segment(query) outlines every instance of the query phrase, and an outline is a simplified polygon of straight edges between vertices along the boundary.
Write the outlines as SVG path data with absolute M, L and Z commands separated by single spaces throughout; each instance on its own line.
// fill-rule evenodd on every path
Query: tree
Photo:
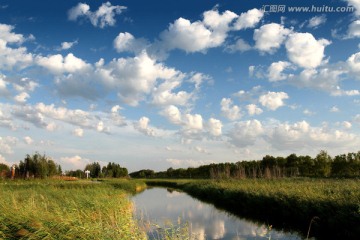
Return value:
M 173 176 L 174 169 L 171 167 L 167 169 L 166 174 L 167 172 L 167 177 L 170 178 Z
M 263 167 L 264 168 L 273 168 L 276 164 L 276 158 L 272 156 L 268 155 L 264 156 L 266 157 L 263 157 L 261 164 Z
M 360 174 L 360 152 L 356 153 L 348 153 L 347 155 L 343 154 L 335 156 L 335 157 L 331 165 L 331 174 L 332 176 L 343 177 L 350 177 L 359 176 Z
M 331 164 L 332 160 L 331 156 L 326 152 L 327 151 L 321 150 L 319 154 L 316 156 L 315 161 L 315 175 L 319 177 L 327 177 L 330 175 L 331 171 Z
M 101 174 L 101 167 L 99 163 L 98 162 L 94 162 L 90 164 L 87 164 L 84 170 L 84 171 L 89 170 L 90 172 L 90 177 L 93 178 L 99 178 Z
M 84 178 L 85 176 L 85 174 L 83 170 L 79 169 L 77 170 L 73 171 L 75 170 L 68 171 L 66 172 L 66 176 L 68 176 L 80 178 Z
M 315 166 L 314 159 L 307 155 L 305 156 L 299 156 L 299 171 L 301 176 L 310 176 L 314 175 L 314 164 Z
M 44 178 L 49 177 L 60 174 L 58 170 L 59 169 L 59 165 L 58 165 L 51 159 L 44 154 L 44 155 L 38 154 L 40 153 L 36 153 L 32 155 L 27 154 L 24 160 L 25 161 L 20 161 L 19 168 L 19 174 L 24 177 L 28 178 L 29 177 Z
M 63 174 L 62 169 L 60 165 L 58 165 L 57 173 L 60 175 L 62 175 Z
M 104 177 L 117 178 L 124 177 L 128 176 L 128 172 L 126 168 L 123 168 L 119 165 L 121 164 L 112 163 L 114 162 L 109 162 L 108 165 L 103 167 L 102 169 L 102 173 Z
M 155 176 L 155 172 L 152 170 L 148 169 L 144 169 L 142 170 L 130 173 L 129 175 L 133 178 L 153 178 Z
M 5 171 L 7 172 L 11 170 L 10 169 L 8 165 L 1 163 L 0 164 L 0 172 Z
M 5 178 L 9 172 L 10 170 L 9 166 L 5 164 L 1 163 L 0 164 L 0 179 L 3 178 Z
M 58 174 L 58 167 L 57 167 L 55 162 L 51 159 L 50 158 L 47 162 L 48 168 L 48 174 L 49 176 L 53 176 Z
M 331 170 L 332 168 L 331 174 L 334 176 L 346 176 L 347 174 L 347 169 L 348 165 L 346 159 L 347 161 L 346 155 L 344 154 L 339 155 L 335 156 L 333 163 L 332 161 Z

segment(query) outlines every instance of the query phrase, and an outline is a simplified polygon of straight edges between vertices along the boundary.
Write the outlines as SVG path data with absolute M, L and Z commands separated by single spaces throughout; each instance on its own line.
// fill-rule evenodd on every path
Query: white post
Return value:
M 87 180 L 88 179 L 90 172 L 91 171 L 87 170 L 85 171 L 86 175 Z

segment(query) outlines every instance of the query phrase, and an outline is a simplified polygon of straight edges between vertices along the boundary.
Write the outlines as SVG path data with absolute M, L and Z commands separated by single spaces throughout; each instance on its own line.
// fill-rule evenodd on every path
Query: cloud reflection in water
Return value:
M 133 197 L 136 207 L 136 215 L 144 221 L 148 221 L 153 224 L 157 224 L 163 227 L 167 223 L 171 222 L 176 227 L 179 222 L 183 223 L 187 223 L 189 230 L 192 235 L 191 239 L 205 240 L 206 239 L 227 239 L 231 240 L 246 239 L 272 239 L 301 239 L 298 235 L 268 229 L 266 225 L 259 225 L 244 219 L 240 219 L 225 212 L 217 209 L 211 205 L 200 201 L 191 197 L 185 193 L 169 190 L 162 188 L 151 188 Z M 154 233 L 149 233 L 150 240 L 154 235 Z M 149 232 L 154 231 L 154 228 L 150 228 Z

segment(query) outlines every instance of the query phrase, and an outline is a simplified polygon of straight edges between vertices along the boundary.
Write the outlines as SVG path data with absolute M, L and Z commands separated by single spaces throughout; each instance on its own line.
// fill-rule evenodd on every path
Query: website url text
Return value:
M 322 5 L 323 6 L 314 6 L 316 5 L 308 6 L 297 6 L 277 5 L 263 5 L 262 7 L 262 11 L 266 12 L 275 13 L 283 13 L 288 12 L 299 13 L 303 12 L 304 13 L 341 13 L 354 12 L 355 8 L 352 6 L 338 7 Z

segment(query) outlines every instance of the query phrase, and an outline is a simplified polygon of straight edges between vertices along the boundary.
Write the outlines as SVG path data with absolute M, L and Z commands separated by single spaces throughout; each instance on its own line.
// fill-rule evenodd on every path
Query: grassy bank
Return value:
M 322 239 L 357 239 L 360 234 L 360 180 L 309 179 L 288 179 L 268 180 L 260 179 L 254 180 L 248 179 L 237 181 L 191 180 L 146 180 L 147 185 L 152 185 L 163 186 L 181 189 L 195 197 L 213 203 L 218 206 L 243 216 L 273 224 L 276 227 L 297 229 L 306 237 L 311 220 L 313 220 L 310 236 L 315 236 Z
M 82 181 L 70 182 L 50 180 L 34 181 L 0 181 L 0 239 L 146 239 L 145 234 L 139 230 L 137 224 L 133 219 L 133 208 L 128 196 L 129 192 L 135 192 L 136 188 L 138 189 L 145 187 L 144 183 L 133 181 L 123 180 L 95 182 L 89 181 Z

